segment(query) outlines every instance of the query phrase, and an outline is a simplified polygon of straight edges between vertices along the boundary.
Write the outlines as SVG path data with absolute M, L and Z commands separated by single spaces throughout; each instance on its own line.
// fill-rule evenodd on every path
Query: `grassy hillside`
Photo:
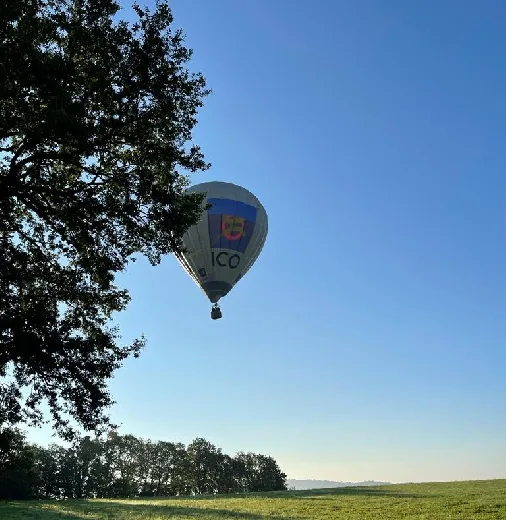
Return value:
M 63 501 L 59 502 L 12 502 L 0 504 L 0 520 L 160 520 L 165 519 L 178 520 L 215 520 L 222 519 L 251 520 L 283 519 L 326 520 L 342 519 L 353 520 L 394 520 L 398 519 L 413 520 L 454 520 L 458 519 L 481 520 L 506 520 L 506 480 L 411 484 L 370 487 L 359 487 L 240 495 L 185 498 L 116 500 Z

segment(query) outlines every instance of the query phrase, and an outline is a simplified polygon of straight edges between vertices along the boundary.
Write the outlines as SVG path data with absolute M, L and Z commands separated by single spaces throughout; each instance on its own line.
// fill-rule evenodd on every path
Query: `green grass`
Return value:
M 249 520 L 285 519 L 302 520 L 366 520 L 397 519 L 410 520 L 454 520 L 458 519 L 475 520 L 506 520 L 506 480 L 492 480 L 443 483 L 410 484 L 370 487 L 357 487 L 302 491 L 277 492 L 239 495 L 227 495 L 185 498 L 164 498 L 119 500 L 105 499 L 89 500 L 9 502 L 0 504 L 0 520 L 153 520 L 215 520 L 222 519 Z

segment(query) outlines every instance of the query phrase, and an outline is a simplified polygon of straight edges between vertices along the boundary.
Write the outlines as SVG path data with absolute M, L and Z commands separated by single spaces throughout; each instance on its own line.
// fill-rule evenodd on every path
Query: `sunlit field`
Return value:
M 438 520 L 473 519 L 506 520 L 506 480 L 492 480 L 442 483 L 407 484 L 372 487 L 356 487 L 303 491 L 274 492 L 243 495 L 226 495 L 184 498 L 163 498 L 116 500 L 88 500 L 8 502 L 0 504 L 0 518 L 12 520 L 81 520 L 85 519 L 102 520 L 156 520 L 160 519 L 183 520 L 215 520 L 223 518 L 250 520 L 264 520 L 273 518 L 314 520 L 325 519 L 343 519 L 360 520 L 375 519 Z

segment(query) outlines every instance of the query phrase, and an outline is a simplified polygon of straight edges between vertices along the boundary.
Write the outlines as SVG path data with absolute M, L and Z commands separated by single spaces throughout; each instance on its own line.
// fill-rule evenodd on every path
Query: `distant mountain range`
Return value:
M 344 482 L 340 481 L 318 480 L 314 480 L 310 479 L 306 480 L 287 479 L 286 484 L 288 489 L 304 490 L 341 487 L 358 486 L 367 486 L 388 485 L 392 484 L 389 482 L 368 481 L 358 482 Z

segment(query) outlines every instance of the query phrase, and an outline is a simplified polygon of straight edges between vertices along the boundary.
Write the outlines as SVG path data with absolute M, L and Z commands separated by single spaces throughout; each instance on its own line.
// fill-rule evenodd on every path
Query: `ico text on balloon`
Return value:
M 214 268 L 214 266 L 224 267 L 228 267 L 231 269 L 236 269 L 240 263 L 241 259 L 239 255 L 235 253 L 231 255 L 225 251 L 220 252 L 216 254 L 214 250 L 211 253 L 212 264 Z

